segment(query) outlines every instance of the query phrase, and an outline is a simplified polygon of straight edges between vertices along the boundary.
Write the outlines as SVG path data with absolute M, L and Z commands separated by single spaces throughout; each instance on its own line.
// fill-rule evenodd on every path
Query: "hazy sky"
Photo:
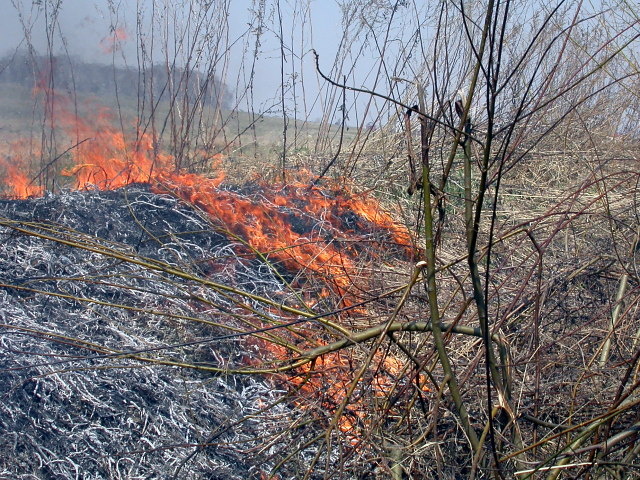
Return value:
M 69 53 L 88 61 L 109 63 L 115 58 L 118 63 L 136 64 L 136 9 L 141 8 L 148 13 L 154 0 L 57 0 L 62 2 L 58 15 L 58 28 L 53 36 L 56 53 L 63 53 L 65 46 Z M 0 17 L 0 55 L 9 54 L 19 47 L 25 47 L 27 37 L 39 52 L 46 53 L 47 38 L 45 17 L 51 17 L 51 5 L 56 0 L 44 0 L 39 7 L 34 6 L 33 0 L 0 0 L 5 6 Z M 292 24 L 292 11 L 294 6 L 299 8 L 308 5 L 313 29 L 306 28 L 305 49 L 316 48 L 328 66 L 333 61 L 340 38 L 341 10 L 334 0 L 313 0 L 309 2 L 293 0 L 280 0 L 285 37 L 300 26 Z M 256 98 L 263 104 L 277 92 L 280 81 L 280 47 L 274 32 L 263 31 L 261 60 L 256 64 Z M 231 9 L 229 17 L 230 39 L 233 40 L 247 30 L 253 4 L 252 0 L 231 0 Z M 227 80 L 229 84 L 234 85 L 238 68 L 247 58 L 242 55 L 241 42 L 237 42 L 232 55 Z M 308 73 L 313 72 L 313 57 L 308 53 L 302 63 Z M 113 56 L 113 27 L 121 28 L 116 35 L 119 39 L 118 50 Z M 156 7 L 162 8 L 166 4 L 181 4 L 178 0 L 155 0 Z M 267 2 L 268 13 L 275 15 L 275 1 Z M 184 16 L 189 4 L 198 2 L 184 1 Z

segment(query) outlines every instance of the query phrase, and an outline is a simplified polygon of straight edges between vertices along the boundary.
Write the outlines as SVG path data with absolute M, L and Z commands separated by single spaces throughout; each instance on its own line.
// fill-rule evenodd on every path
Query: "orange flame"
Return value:
M 358 251 L 353 240 L 366 240 L 359 232 L 373 225 L 391 230 L 397 242 L 406 245 L 408 236 L 402 228 L 393 223 L 389 215 L 380 211 L 376 203 L 368 199 L 357 199 L 335 190 L 329 191 L 299 183 L 278 188 L 261 187 L 259 195 L 251 196 L 218 189 L 219 179 L 211 181 L 196 175 L 176 175 L 162 178 L 154 187 L 158 191 L 170 191 L 202 209 L 226 226 L 236 235 L 248 241 L 251 247 L 260 252 L 271 252 L 288 267 L 297 271 L 307 269 L 321 274 L 332 282 L 340 295 L 344 295 L 353 281 L 353 276 L 357 271 L 356 265 Z M 374 220 L 368 224 L 357 217 Z M 344 239 L 346 246 L 339 246 L 339 241 Z
M 411 394 L 418 388 L 422 392 L 429 392 L 428 380 L 424 374 L 417 374 L 403 362 L 396 357 L 377 350 L 372 360 L 368 375 L 358 381 L 358 385 L 341 417 L 337 421 L 337 426 L 351 445 L 355 447 L 360 444 L 363 432 L 372 427 L 372 423 L 376 417 L 371 415 L 372 408 L 382 408 L 390 397 Z M 360 369 L 360 365 L 349 351 L 343 350 L 328 353 L 318 358 L 312 363 L 307 363 L 298 369 L 297 375 L 283 377 L 286 384 L 295 386 L 298 390 L 297 404 L 302 408 L 309 408 L 315 405 L 321 416 L 328 413 L 332 415 L 351 389 L 354 379 L 352 373 Z M 251 339 L 263 351 L 269 351 L 278 359 L 286 358 L 289 353 L 286 348 L 260 339 Z M 316 335 L 309 331 L 304 335 L 309 339 L 315 339 Z M 389 405 L 390 413 L 398 411 Z
M 22 166 L 11 163 L 9 160 L 0 158 L 0 168 L 4 169 L 5 173 L 5 183 L 9 190 L 8 196 L 15 198 L 26 198 L 43 195 L 44 191 L 43 187 L 33 184 L 33 182 L 20 167 Z
M 62 175 L 73 177 L 76 189 L 96 188 L 101 189 L 114 189 L 134 183 L 149 183 L 156 192 L 171 193 L 199 207 L 235 235 L 247 241 L 250 247 L 278 259 L 289 269 L 319 273 L 334 287 L 334 292 L 343 298 L 346 305 L 350 304 L 349 289 L 358 273 L 357 264 L 362 245 L 357 243 L 370 241 L 367 235 L 374 230 L 390 232 L 392 242 L 405 246 L 409 244 L 409 235 L 404 228 L 394 223 L 391 217 L 380 208 L 377 202 L 367 196 L 355 196 L 337 188 L 325 189 L 299 182 L 275 188 L 262 185 L 257 194 L 242 194 L 219 188 L 224 178 L 223 172 L 213 179 L 192 173 L 175 172 L 173 156 L 157 151 L 149 134 L 138 134 L 134 140 L 127 140 L 123 132 L 115 128 L 111 113 L 106 109 L 99 110 L 92 120 L 83 119 L 68 111 L 62 102 L 55 117 L 70 137 L 82 139 L 72 152 L 74 165 L 61 171 Z M 20 197 L 41 193 L 37 187 L 27 189 L 27 176 L 11 169 L 12 174 L 7 180 L 12 187 L 14 195 Z M 219 154 L 212 159 L 214 164 L 222 158 Z
M 25 198 L 43 195 L 44 189 L 36 183 L 32 177 L 28 175 L 30 160 L 35 153 L 28 140 L 8 142 L 0 152 L 0 178 L 4 178 L 4 185 L 0 184 L 0 192 L 6 196 L 12 198 Z M 31 151 L 32 155 L 24 154 Z

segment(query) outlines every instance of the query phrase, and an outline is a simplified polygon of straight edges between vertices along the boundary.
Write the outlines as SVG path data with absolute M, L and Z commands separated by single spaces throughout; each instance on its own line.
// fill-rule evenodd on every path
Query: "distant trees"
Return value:
M 227 109 L 231 108 L 232 94 L 226 85 L 217 77 L 194 70 L 177 67 L 169 68 L 165 65 L 154 65 L 143 75 L 138 69 L 104 64 L 87 63 L 76 57 L 33 55 L 25 53 L 19 53 L 0 58 L 0 83 L 16 83 L 30 87 L 52 87 L 59 91 L 87 95 L 94 95 L 101 98 L 110 98 L 116 95 L 132 98 L 139 98 L 144 95 L 156 101 L 170 101 L 178 90 L 185 101 L 191 104 L 199 104 Z

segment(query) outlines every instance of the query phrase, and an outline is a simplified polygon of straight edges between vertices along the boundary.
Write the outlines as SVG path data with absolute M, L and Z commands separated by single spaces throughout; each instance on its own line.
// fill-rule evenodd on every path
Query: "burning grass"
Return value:
M 240 187 L 222 188 L 222 179 L 171 171 L 171 158 L 159 155 L 143 140 L 128 145 L 122 135 L 103 126 L 92 131 L 93 140 L 78 145 L 72 165 L 62 173 L 74 178 L 76 191 L 29 200 L 5 201 L 4 223 L 7 251 L 19 252 L 2 277 L 11 316 L 4 320 L 7 338 L 37 338 L 38 348 L 30 349 L 21 343 L 8 343 L 7 351 L 17 353 L 2 369 L 13 372 L 6 395 L 14 418 L 29 402 L 13 397 L 24 375 L 64 380 L 67 371 L 89 399 L 99 397 L 101 371 L 113 376 L 119 398 L 127 398 L 127 390 L 135 388 L 119 372 L 136 370 L 130 379 L 137 384 L 145 370 L 140 364 L 207 371 L 235 383 L 235 375 L 292 371 L 270 379 L 282 388 L 258 381 L 249 388 L 259 392 L 268 387 L 273 393 L 256 403 L 252 397 L 235 417 L 219 406 L 219 415 L 250 430 L 249 412 L 267 410 L 251 438 L 232 429 L 233 437 L 221 436 L 226 427 L 196 420 L 195 432 L 182 437 L 167 433 L 180 431 L 177 418 L 163 416 L 154 432 L 168 440 L 160 446 L 149 437 L 141 438 L 149 447 L 134 446 L 120 431 L 111 445 L 105 438 L 91 447 L 109 452 L 108 459 L 92 467 L 96 474 L 120 478 L 166 466 L 177 470 L 192 458 L 188 450 L 203 450 L 204 444 L 227 445 L 244 444 L 233 452 L 255 451 L 272 466 L 285 456 L 285 472 L 318 453 L 328 459 L 348 455 L 353 459 L 365 453 L 359 433 L 370 428 L 367 401 L 389 397 L 407 367 L 387 352 L 376 356 L 371 375 L 362 382 L 347 411 L 332 418 L 351 384 L 350 372 L 359 356 L 328 353 L 308 363 L 306 352 L 347 337 L 379 293 L 367 289 L 366 263 L 411 255 L 410 237 L 372 198 L 300 182 L 278 187 L 256 183 Z M 63 461 L 72 451 L 60 445 L 45 458 L 61 467 L 60 473 L 90 460 L 77 453 L 76 463 Z M 317 450 L 318 433 L 335 421 L 340 438 L 335 447 Z M 236 472 L 215 454 L 184 467 L 194 475 L 207 465 Z M 7 178 L 15 196 L 26 197 L 34 193 L 22 172 Z M 112 458 L 142 458 L 131 471 L 110 465 Z M 180 403 L 179 411 L 186 407 L 164 378 L 160 383 L 167 392 L 166 405 Z M 315 425 L 295 433 L 294 439 L 307 438 L 297 448 L 290 429 L 298 422 Z M 238 461 L 237 472 L 254 471 L 259 461 Z M 74 411 L 68 424 L 87 425 L 91 420 Z M 23 445 L 39 449 L 40 437 L 19 437 Z M 36 316 L 22 318 L 27 299 L 34 301 Z M 274 443 L 286 441 L 290 447 L 284 452 L 274 450 Z M 418 390 L 426 389 L 423 378 L 414 373 Z M 151 408 L 144 399 L 132 398 L 143 410 Z M 144 190 L 118 188 L 144 182 Z M 87 123 L 73 122 L 75 131 L 88 129 Z M 65 399 L 75 405 L 87 401 L 75 396 Z M 7 471 L 17 472 L 15 465 L 7 464 Z M 53 395 L 51 405 L 64 401 Z M 385 247 L 384 257 L 373 253 Z M 299 406 L 298 415 L 286 409 Z M 106 413 L 96 413 L 99 424 Z M 186 422 L 187 412 L 177 414 Z M 62 388 L 55 383 L 48 391 Z M 185 199 L 191 207 L 176 202 Z M 187 375 L 187 383 L 198 381 Z M 92 372 L 85 377 L 75 372 Z M 92 387 L 80 385 L 85 379 Z

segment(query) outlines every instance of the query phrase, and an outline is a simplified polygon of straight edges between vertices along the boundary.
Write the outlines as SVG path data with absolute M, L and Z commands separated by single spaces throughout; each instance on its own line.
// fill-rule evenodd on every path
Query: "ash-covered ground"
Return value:
M 156 195 L 141 185 L 115 191 L 67 192 L 35 199 L 0 201 L 0 451 L 0 478 L 33 479 L 94 479 L 179 478 L 241 479 L 258 478 L 272 466 L 275 447 L 257 448 L 271 435 L 286 428 L 293 414 L 284 402 L 253 418 L 248 418 L 284 394 L 262 377 L 211 374 L 191 369 L 152 363 L 158 359 L 216 365 L 241 364 L 251 353 L 240 338 L 220 339 L 230 331 L 194 319 L 220 323 L 233 321 L 234 299 L 201 283 L 167 273 L 166 266 L 268 297 L 283 290 L 280 280 L 267 268 L 238 254 L 243 248 L 217 232 L 199 212 L 172 197 Z M 207 442 L 205 449 L 193 446 Z

